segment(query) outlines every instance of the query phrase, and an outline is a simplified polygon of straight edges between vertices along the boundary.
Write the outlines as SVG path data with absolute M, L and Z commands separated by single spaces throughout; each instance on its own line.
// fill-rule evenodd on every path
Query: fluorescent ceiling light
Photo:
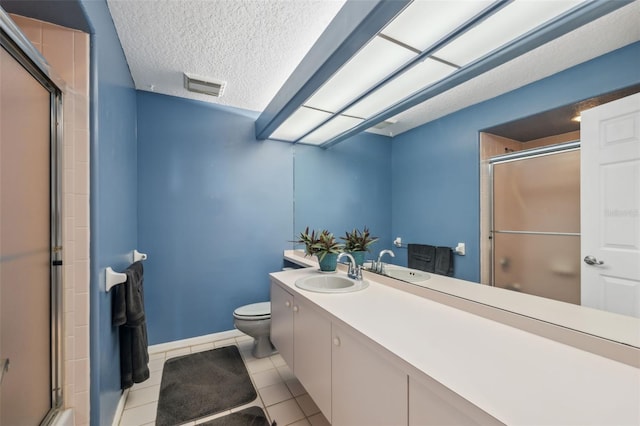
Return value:
M 309 144 L 318 145 L 323 143 L 327 140 L 337 136 L 361 123 L 363 119 L 341 115 L 338 115 L 330 121 L 301 140 L 302 143 Z
M 503 1 L 448 1 L 414 0 L 336 72 L 286 120 L 276 130 L 271 136 L 278 139 L 317 145 L 329 146 L 358 131 L 374 126 L 401 108 L 408 108 L 425 99 L 457 85 L 511 59 L 525 51 L 562 34 L 562 27 L 568 31 L 584 24 L 584 16 L 591 20 L 616 9 L 606 2 L 567 0 L 533 1 L 525 0 Z M 578 6 L 582 7 L 551 25 L 546 24 Z M 508 45 L 513 48 L 503 50 Z
M 430 47 L 465 22 L 490 5 L 492 1 L 414 1 L 399 15 L 382 30 L 382 34 L 393 38 L 418 50 L 423 51 Z
M 303 106 L 294 112 L 269 138 L 294 142 L 324 121 L 331 118 L 332 114 L 327 112 L 305 107 Z
M 352 100 L 366 92 L 370 88 L 418 54 L 380 37 L 374 37 L 365 47 L 348 62 L 311 97 L 304 105 L 328 111 L 337 112 Z
M 464 66 L 532 30 L 540 25 L 565 12 L 580 3 L 580 1 L 568 1 L 555 0 L 551 1 L 515 1 L 502 9 L 433 54 L 440 58 L 460 66 Z
M 425 59 L 423 62 L 418 64 L 388 83 L 372 93 L 348 109 L 346 113 L 350 115 L 367 118 L 371 117 L 419 90 L 438 81 L 457 70 L 456 68 L 431 59 Z

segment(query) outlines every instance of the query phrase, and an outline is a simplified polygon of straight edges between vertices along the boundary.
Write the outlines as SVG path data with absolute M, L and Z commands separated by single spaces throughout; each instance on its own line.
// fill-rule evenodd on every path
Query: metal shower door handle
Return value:
M 9 357 L 4 359 L 0 360 L 0 384 L 2 384 L 3 379 L 6 372 L 8 372 L 9 368 L 10 361 Z
M 602 265 L 605 263 L 602 261 L 597 260 L 594 256 L 588 255 L 584 258 L 584 262 L 589 265 Z

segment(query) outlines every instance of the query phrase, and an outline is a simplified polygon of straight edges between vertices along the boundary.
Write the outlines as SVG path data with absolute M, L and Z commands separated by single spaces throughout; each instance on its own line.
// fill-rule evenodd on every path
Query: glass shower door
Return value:
M 0 358 L 2 373 L 0 388 L 0 425 L 39 425 L 52 407 L 52 392 L 51 257 L 51 94 L 4 49 L 0 49 Z
M 495 286 L 580 305 L 580 150 L 573 150 L 496 162 L 492 166 L 493 188 L 493 278 Z

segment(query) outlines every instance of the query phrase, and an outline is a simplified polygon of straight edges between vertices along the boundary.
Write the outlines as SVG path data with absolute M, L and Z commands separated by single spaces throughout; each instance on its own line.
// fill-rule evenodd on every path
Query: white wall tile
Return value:
M 75 299 L 75 326 L 89 326 L 89 293 L 74 293 Z
M 90 381 L 89 372 L 89 361 L 88 357 L 83 359 L 77 359 L 73 361 L 74 367 L 74 380 L 75 387 L 76 392 L 84 392 L 89 391 L 89 385 Z
M 75 359 L 81 359 L 89 357 L 89 330 L 88 326 L 75 326 L 74 338 L 75 342 L 74 346 L 75 354 Z

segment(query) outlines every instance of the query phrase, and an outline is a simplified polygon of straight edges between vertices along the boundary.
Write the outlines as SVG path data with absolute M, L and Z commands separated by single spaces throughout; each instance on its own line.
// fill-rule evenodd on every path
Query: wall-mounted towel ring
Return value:
M 107 267 L 105 271 L 105 291 L 108 293 L 113 286 L 126 282 L 127 277 L 125 273 L 119 273 L 114 271 L 111 267 Z M 133 254 L 133 263 L 140 261 L 146 260 L 148 256 L 144 253 L 139 252 L 139 251 L 134 249 Z

